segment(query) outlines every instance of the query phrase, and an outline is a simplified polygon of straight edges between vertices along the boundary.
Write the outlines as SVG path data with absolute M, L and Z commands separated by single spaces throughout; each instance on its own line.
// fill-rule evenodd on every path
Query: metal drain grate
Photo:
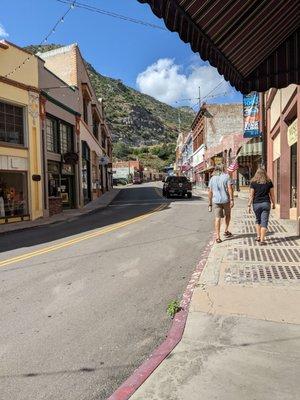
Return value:
M 300 250 L 296 248 L 290 248 L 288 249 L 284 248 L 280 249 L 274 248 L 270 249 L 266 247 L 267 248 L 233 248 L 228 251 L 228 258 L 236 261 L 265 262 L 288 263 L 300 263 Z
M 252 218 L 252 220 L 245 220 L 243 221 L 244 227 L 242 228 L 242 232 L 245 233 L 250 233 L 255 232 L 255 222 Z M 286 229 L 276 221 L 271 221 L 269 224 L 269 230 L 273 232 L 279 233 L 283 233 L 286 232 Z
M 292 247 L 299 246 L 299 244 L 296 240 L 283 237 L 268 237 L 268 246 Z M 251 246 L 256 246 L 259 244 L 255 241 L 255 237 L 248 237 L 243 239 L 240 243 L 244 245 Z
M 257 265 L 253 265 L 249 266 L 233 266 L 226 269 L 224 278 L 226 283 L 234 283 L 236 284 L 251 283 L 300 283 L 300 266 L 294 265 L 289 266 L 285 265 L 273 265 L 269 266 Z

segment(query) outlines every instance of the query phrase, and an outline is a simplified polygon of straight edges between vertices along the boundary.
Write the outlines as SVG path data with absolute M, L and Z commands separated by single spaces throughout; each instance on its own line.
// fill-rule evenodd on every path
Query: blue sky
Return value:
M 222 81 L 222 77 L 211 67 L 192 52 L 189 45 L 182 42 L 176 33 L 155 29 L 102 15 L 75 7 L 58 27 L 56 31 L 49 39 L 49 43 L 69 44 L 77 42 L 85 59 L 90 62 L 102 74 L 119 79 L 130 86 L 153 96 L 172 105 L 193 105 L 197 102 L 198 86 L 201 85 L 201 97 L 206 95 Z M 68 6 L 55 0 L 1 0 L 0 33 L 3 37 L 8 34 L 6 39 L 21 46 L 39 43 L 57 20 L 67 10 Z M 156 18 L 152 13 L 149 6 L 140 4 L 137 0 L 77 0 L 79 2 L 149 22 L 164 27 L 163 21 Z M 206 100 L 217 102 L 232 102 L 241 101 L 241 96 L 234 91 L 227 83 L 223 82 L 212 94 L 216 95 L 226 92 L 226 96 L 214 97 Z M 181 98 L 191 98 L 195 100 L 180 102 Z

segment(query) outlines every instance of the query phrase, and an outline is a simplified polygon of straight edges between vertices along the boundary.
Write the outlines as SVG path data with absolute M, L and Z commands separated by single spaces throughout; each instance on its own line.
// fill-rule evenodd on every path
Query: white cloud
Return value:
M 1 37 L 4 38 L 9 36 L 9 35 L 7 31 L 6 31 L 4 27 L 0 22 L 0 39 Z
M 176 64 L 173 59 L 166 58 L 159 60 L 146 68 L 147 69 L 139 74 L 136 81 L 138 89 L 143 93 L 147 94 L 163 102 L 173 105 L 180 99 L 191 98 L 190 105 L 196 104 L 198 95 L 198 87 L 200 86 L 202 99 L 221 82 L 223 83 L 211 94 L 223 93 L 232 90 L 230 86 L 219 74 L 217 70 L 209 65 L 200 65 L 194 61 L 187 69 L 184 73 L 182 66 Z M 211 101 L 208 97 L 206 101 Z

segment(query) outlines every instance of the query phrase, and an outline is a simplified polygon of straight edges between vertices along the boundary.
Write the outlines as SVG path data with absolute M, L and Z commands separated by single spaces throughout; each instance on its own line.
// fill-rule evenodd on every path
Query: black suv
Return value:
M 188 199 L 192 197 L 192 185 L 190 181 L 185 177 L 181 176 L 170 176 L 165 179 L 163 187 L 163 196 L 166 196 L 168 199 L 171 195 L 175 195 L 183 197 L 187 195 Z

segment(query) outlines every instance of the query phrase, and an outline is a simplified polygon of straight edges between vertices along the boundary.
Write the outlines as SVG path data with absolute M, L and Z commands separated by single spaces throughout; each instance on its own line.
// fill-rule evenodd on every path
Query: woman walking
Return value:
M 251 205 L 253 205 L 253 210 L 255 214 L 256 218 L 256 231 L 257 235 L 256 240 L 261 245 L 266 245 L 265 238 L 268 226 L 271 204 L 272 202 L 272 208 L 275 209 L 275 200 L 274 193 L 273 184 L 271 180 L 268 176 L 264 168 L 259 168 L 251 181 L 250 188 L 250 195 L 248 205 L 248 211 L 251 212 Z

